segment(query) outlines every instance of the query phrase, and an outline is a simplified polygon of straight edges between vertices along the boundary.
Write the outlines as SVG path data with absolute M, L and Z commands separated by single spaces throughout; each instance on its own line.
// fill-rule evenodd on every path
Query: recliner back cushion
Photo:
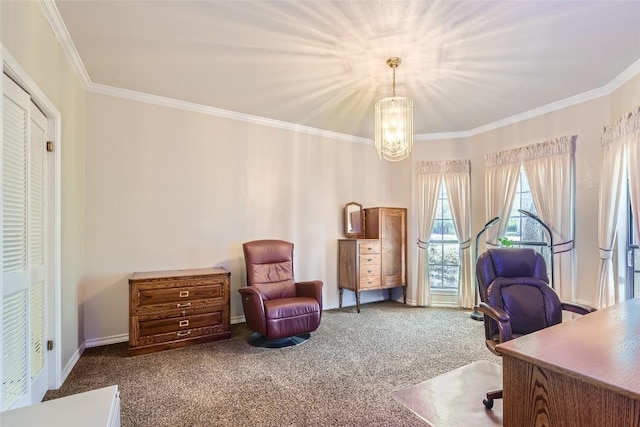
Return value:
M 279 240 L 263 240 L 244 243 L 243 247 L 246 263 L 247 285 L 254 286 L 259 289 L 265 299 L 289 298 L 297 296 L 294 280 L 293 267 L 293 244 L 291 243 Z
M 259 289 L 265 299 L 269 300 L 271 299 L 288 298 L 297 296 L 296 290 L 292 274 L 292 262 L 281 262 L 283 263 L 261 264 L 252 264 L 249 268 L 253 277 L 253 281 L 252 285 Z

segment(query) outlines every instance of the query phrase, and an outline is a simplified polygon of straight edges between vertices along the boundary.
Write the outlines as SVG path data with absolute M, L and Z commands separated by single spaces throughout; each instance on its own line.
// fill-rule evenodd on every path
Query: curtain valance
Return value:
M 436 174 L 459 173 L 470 173 L 470 160 L 447 160 L 445 161 L 424 161 L 418 162 L 418 174 Z
M 637 131 L 640 131 L 640 105 L 631 111 L 609 125 L 604 126 L 601 141 L 602 145 L 604 146 L 623 137 L 627 134 Z
M 491 153 L 486 156 L 486 164 L 487 168 L 530 160 L 572 153 L 574 148 L 573 142 L 577 136 L 564 136 L 550 140 L 517 148 Z

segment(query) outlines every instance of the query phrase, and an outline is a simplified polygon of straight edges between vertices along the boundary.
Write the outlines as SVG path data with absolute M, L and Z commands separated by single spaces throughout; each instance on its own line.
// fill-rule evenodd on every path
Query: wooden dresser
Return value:
M 338 241 L 338 272 L 339 306 L 342 307 L 342 298 L 344 288 L 355 292 L 357 312 L 360 312 L 360 292 L 372 290 L 389 289 L 397 287 L 403 287 L 403 299 L 406 304 L 407 271 L 406 242 L 406 222 L 407 210 L 403 208 L 378 208 L 365 208 L 365 239 L 342 239 Z
M 227 338 L 231 337 L 230 326 L 230 273 L 222 268 L 196 269 L 147 272 L 135 272 L 129 279 L 130 298 L 129 305 L 129 355 L 137 355 Z

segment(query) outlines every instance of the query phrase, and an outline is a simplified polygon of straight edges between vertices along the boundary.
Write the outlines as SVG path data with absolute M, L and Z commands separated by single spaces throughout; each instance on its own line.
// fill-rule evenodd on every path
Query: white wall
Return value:
M 84 215 L 85 199 L 84 155 L 85 111 L 85 91 L 70 65 L 62 48 L 44 16 L 38 3 L 33 1 L 15 2 L 0 1 L 0 7 L 2 44 L 62 114 L 62 140 L 58 147 L 61 151 L 62 171 L 61 175 L 62 221 L 61 309 L 62 343 L 57 343 L 62 349 L 62 366 L 64 367 L 75 357 L 80 346 L 84 340 L 81 330 L 80 313 L 77 298 L 78 285 L 84 270 L 85 219 Z
M 84 317 L 85 337 L 91 339 L 119 336 L 128 332 L 128 276 L 135 271 L 142 271 L 222 266 L 231 272 L 231 319 L 244 315 L 237 289 L 246 284 L 241 243 L 264 238 L 284 239 L 295 243 L 294 263 L 296 280 L 319 279 L 324 281 L 323 295 L 325 308 L 337 307 L 337 239 L 342 238 L 343 205 L 355 200 L 367 207 L 393 205 L 389 163 L 378 159 L 373 146 L 307 134 L 94 93 L 87 93 L 86 206 L 86 273 L 81 289 L 80 302 Z M 364 301 L 383 298 L 380 291 L 363 296 Z M 351 293 L 345 292 L 345 305 L 356 303 Z

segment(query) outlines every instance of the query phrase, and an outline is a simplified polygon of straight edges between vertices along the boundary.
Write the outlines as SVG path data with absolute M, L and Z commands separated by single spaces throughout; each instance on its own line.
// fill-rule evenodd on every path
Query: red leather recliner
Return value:
M 255 333 L 249 339 L 249 344 L 266 347 L 281 347 L 298 344 L 309 338 L 311 332 L 316 330 L 320 323 L 322 308 L 322 281 L 295 282 L 293 268 L 293 244 L 282 240 L 257 240 L 243 244 L 246 269 L 247 286 L 239 289 L 247 324 Z

